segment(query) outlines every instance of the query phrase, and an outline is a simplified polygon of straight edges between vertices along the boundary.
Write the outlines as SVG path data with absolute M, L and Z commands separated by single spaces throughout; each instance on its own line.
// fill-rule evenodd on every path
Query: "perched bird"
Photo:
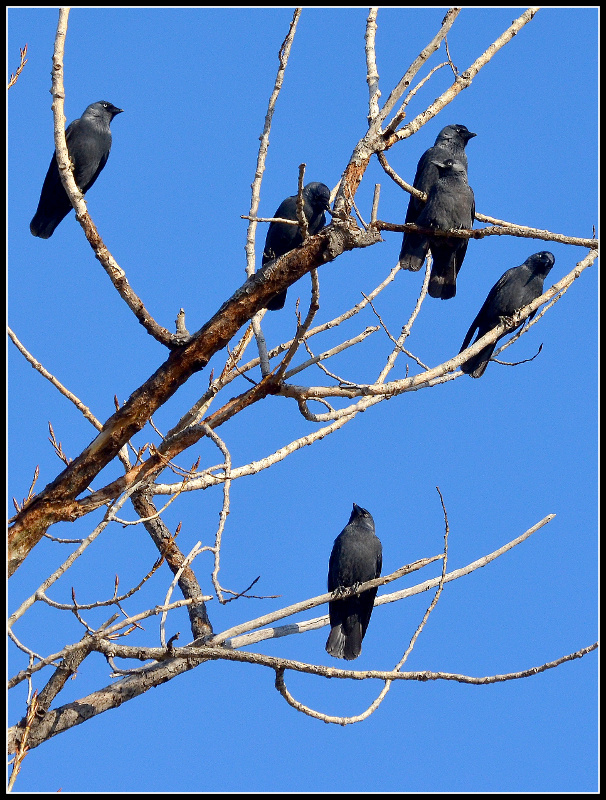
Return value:
M 470 132 L 464 125 L 448 125 L 440 131 L 433 146 L 424 153 L 418 163 L 413 185 L 417 189 L 427 194 L 439 178 L 439 171 L 434 162 L 450 159 L 460 162 L 464 167 L 467 174 L 468 161 L 465 149 L 467 142 L 478 134 Z M 417 248 L 419 235 L 411 232 L 405 232 L 400 255 L 400 263 L 403 268 L 413 271 L 418 271 L 423 264 L 415 260 L 411 263 L 406 257 L 409 250 Z M 417 223 L 418 218 L 426 203 L 411 195 L 409 201 L 405 223 Z
M 430 162 L 438 172 L 439 176 L 436 182 L 430 188 L 427 201 L 416 221 L 419 226 L 446 230 L 472 227 L 475 214 L 474 194 L 467 182 L 467 176 L 464 164 L 451 158 L 443 161 L 434 159 Z M 431 237 L 415 234 L 414 238 L 410 237 L 404 242 L 405 253 L 400 260 L 410 269 L 415 271 L 419 269 L 425 259 L 428 249 L 431 250 L 433 261 L 428 290 L 429 295 L 436 298 L 448 299 L 456 295 L 456 278 L 461 267 L 468 245 L 468 238 Z
M 330 198 L 330 190 L 325 184 L 317 182 L 311 182 L 304 187 L 302 193 L 305 215 L 308 222 L 308 234 L 313 235 L 320 231 L 326 224 L 325 210 L 329 208 Z M 293 249 L 300 246 L 303 242 L 299 227 L 282 223 L 272 222 L 268 228 L 262 260 L 262 265 L 283 255 Z M 285 199 L 280 205 L 273 217 L 293 220 L 297 221 L 297 213 L 296 208 L 297 194 Z M 278 310 L 283 308 L 288 290 L 284 290 L 272 298 L 267 305 L 268 310 Z
M 123 111 L 107 101 L 99 101 L 88 106 L 80 118 L 73 121 L 66 130 L 66 141 L 76 184 L 84 195 L 94 183 L 107 162 L 112 142 L 110 123 L 115 116 Z M 58 225 L 73 208 L 61 181 L 55 153 L 54 153 L 44 181 L 37 210 L 30 224 L 30 230 L 33 235 L 45 239 L 50 238 Z
M 532 255 L 520 266 L 512 268 L 505 272 L 490 291 L 485 301 L 467 333 L 459 353 L 469 346 L 474 333 L 477 329 L 476 341 L 498 325 L 503 317 L 508 317 L 540 296 L 543 292 L 544 281 L 556 261 L 551 252 L 542 251 Z M 497 341 L 485 347 L 476 355 L 461 365 L 462 371 L 477 379 L 482 376 L 500 338 L 506 335 L 505 332 Z M 532 312 L 527 319 L 531 320 L 536 312 Z M 522 322 L 514 330 L 521 326 Z
M 355 504 L 347 525 L 335 540 L 329 562 L 328 588 L 330 592 L 348 587 L 355 586 L 380 576 L 382 564 L 382 548 L 380 540 L 376 537 L 374 522 L 371 513 Z M 331 629 L 326 645 L 326 651 L 334 657 L 352 660 L 360 656 L 362 643 L 371 615 L 377 590 L 374 588 L 341 600 L 337 599 L 329 601 L 329 613 Z

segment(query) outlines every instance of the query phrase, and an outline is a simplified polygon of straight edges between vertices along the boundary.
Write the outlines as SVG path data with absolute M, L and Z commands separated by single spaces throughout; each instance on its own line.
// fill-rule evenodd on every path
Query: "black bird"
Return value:
M 311 182 L 304 187 L 302 193 L 305 215 L 308 222 L 308 231 L 310 235 L 318 233 L 326 224 L 325 210 L 329 208 L 330 198 L 330 190 L 325 184 L 317 182 Z M 268 228 L 262 260 L 262 265 L 283 255 L 293 249 L 300 246 L 303 242 L 299 227 L 282 223 L 272 222 Z M 297 220 L 296 204 L 298 195 L 294 195 L 285 199 L 280 205 L 273 217 Z M 278 310 L 283 308 L 288 290 L 284 290 L 272 298 L 267 305 L 268 310 Z
M 532 255 L 520 266 L 512 268 L 505 272 L 490 291 L 485 301 L 467 333 L 459 353 L 469 346 L 474 333 L 477 329 L 476 341 L 499 324 L 502 317 L 508 317 L 540 296 L 543 292 L 544 281 L 554 264 L 556 259 L 551 252 L 542 251 Z M 482 376 L 500 338 L 506 335 L 505 333 L 494 343 L 486 346 L 476 355 L 461 365 L 462 371 L 477 379 Z M 536 312 L 532 312 L 527 319 L 531 320 Z
M 468 161 L 465 149 L 467 142 L 478 134 L 470 132 L 464 125 L 448 125 L 440 131 L 433 146 L 426 151 L 419 160 L 413 184 L 415 188 L 428 194 L 431 188 L 439 178 L 439 172 L 434 162 L 450 159 L 462 163 L 467 174 Z M 411 232 L 405 232 L 400 255 L 400 263 L 403 268 L 413 271 L 419 270 L 422 265 L 415 260 L 412 264 L 405 258 L 410 249 L 415 249 L 418 243 L 419 235 Z M 425 205 L 422 201 L 411 195 L 409 201 L 405 223 L 417 223 L 418 218 Z
M 328 588 L 330 592 L 348 587 L 355 586 L 380 576 L 382 564 L 382 548 L 380 540 L 376 537 L 374 522 L 370 513 L 354 503 L 349 522 L 336 539 L 329 559 Z M 362 643 L 372 612 L 377 588 L 340 600 L 336 599 L 329 602 L 329 613 L 331 629 L 326 645 L 326 651 L 334 657 L 352 660 L 360 656 Z
M 66 130 L 66 141 L 76 184 L 84 195 L 94 183 L 107 162 L 112 142 L 110 123 L 115 116 L 123 111 L 107 101 L 99 101 L 88 106 L 80 118 L 73 121 Z M 37 210 L 30 224 L 30 230 L 33 235 L 45 239 L 50 238 L 58 225 L 73 208 L 61 182 L 55 153 L 54 153 L 44 181 Z
M 434 159 L 431 163 L 439 173 L 438 179 L 430 188 L 427 201 L 416 221 L 419 226 L 444 230 L 463 228 L 468 229 L 472 227 L 475 214 L 474 194 L 467 182 L 466 168 L 462 162 L 449 159 L 442 161 Z M 436 298 L 448 299 L 456 295 L 456 278 L 462 265 L 468 244 L 468 238 L 431 237 L 415 234 L 414 238 L 410 237 L 403 243 L 407 253 L 401 258 L 413 271 L 418 270 L 425 259 L 428 249 L 431 250 L 433 261 L 428 290 L 429 295 Z

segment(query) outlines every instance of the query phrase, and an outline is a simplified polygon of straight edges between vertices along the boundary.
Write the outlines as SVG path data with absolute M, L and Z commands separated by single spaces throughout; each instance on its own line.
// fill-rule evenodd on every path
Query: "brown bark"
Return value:
M 16 516 L 13 526 L 9 531 L 8 558 L 9 576 L 13 573 L 51 525 L 60 521 L 72 521 L 83 514 L 76 499 L 87 487 L 98 473 L 115 457 L 122 446 L 144 427 L 151 415 L 169 399 L 194 373 L 203 369 L 214 354 L 224 348 L 242 326 L 277 293 L 289 286 L 313 268 L 332 260 L 346 250 L 370 245 L 380 240 L 378 232 L 364 233 L 352 222 L 336 221 L 333 225 L 307 240 L 303 246 L 268 264 L 240 287 L 187 344 L 171 353 L 168 358 L 145 383 L 134 392 L 122 408 L 109 418 L 98 435 L 85 449 L 59 476 L 28 502 Z

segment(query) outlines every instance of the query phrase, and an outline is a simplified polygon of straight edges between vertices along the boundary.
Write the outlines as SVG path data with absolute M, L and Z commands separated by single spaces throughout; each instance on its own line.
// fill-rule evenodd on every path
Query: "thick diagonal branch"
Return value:
M 145 425 L 156 409 L 160 407 L 195 373 L 203 369 L 213 355 L 224 348 L 241 327 L 276 294 L 285 289 L 312 269 L 332 260 L 345 251 L 370 245 L 381 240 L 378 231 L 362 232 L 351 222 L 337 222 L 307 240 L 304 245 L 271 262 L 244 283 L 185 346 L 171 352 L 170 356 L 155 372 L 104 425 L 100 433 L 76 459 L 22 509 L 9 533 L 9 574 L 13 573 L 51 525 L 59 521 L 71 521 L 79 516 L 76 498 L 117 454 L 122 446 Z

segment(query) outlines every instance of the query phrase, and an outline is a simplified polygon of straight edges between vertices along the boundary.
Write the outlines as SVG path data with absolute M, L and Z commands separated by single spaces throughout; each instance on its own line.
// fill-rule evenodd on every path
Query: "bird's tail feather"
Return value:
M 346 634 L 343 629 L 343 624 L 339 623 L 332 628 L 327 641 L 325 649 L 332 656 L 338 658 L 342 658 L 346 660 L 354 660 L 361 654 L 362 634 L 362 630 L 361 625 L 358 621 Z
M 428 293 L 432 298 L 450 299 L 456 295 L 456 254 L 451 251 L 446 254 L 441 253 L 436 247 L 434 252 L 432 249 L 432 255 L 434 259 L 428 289 Z
M 64 218 L 62 217 L 58 220 L 54 218 L 49 219 L 40 217 L 36 213 L 30 224 L 30 232 L 35 236 L 43 239 L 47 239 L 51 237 L 59 223 Z
M 287 294 L 287 290 L 284 291 L 274 296 L 267 304 L 266 308 L 269 310 L 281 310 L 284 306 Z
M 425 237 L 411 233 L 405 233 L 399 258 L 399 263 L 402 268 L 411 271 L 419 271 L 424 263 L 428 248 L 428 243 Z
M 461 369 L 464 373 L 469 374 L 474 378 L 478 378 L 482 376 L 485 371 L 496 346 L 496 343 L 487 346 L 480 351 L 477 355 L 461 365 Z

